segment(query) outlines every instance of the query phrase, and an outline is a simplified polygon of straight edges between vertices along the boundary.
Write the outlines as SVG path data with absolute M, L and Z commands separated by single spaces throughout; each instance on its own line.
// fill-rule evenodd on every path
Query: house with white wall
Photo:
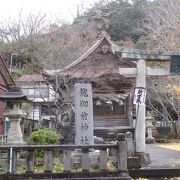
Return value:
M 52 106 L 55 101 L 55 93 L 51 85 L 48 85 L 41 74 L 25 74 L 16 80 L 17 86 L 21 87 L 22 90 L 25 95 L 27 95 L 28 99 L 31 101 L 31 104 L 26 108 L 27 112 L 27 119 L 31 120 L 38 121 L 38 125 L 40 125 L 44 122 L 46 121 L 47 122 L 51 120 L 53 118 L 55 118 L 55 114 L 52 111 L 50 107 Z

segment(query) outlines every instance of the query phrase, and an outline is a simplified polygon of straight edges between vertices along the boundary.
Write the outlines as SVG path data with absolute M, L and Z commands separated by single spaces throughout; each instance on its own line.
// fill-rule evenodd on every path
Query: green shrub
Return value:
M 164 137 L 164 143 L 171 143 L 175 136 L 173 131 L 172 131 Z
M 15 80 L 20 77 L 24 74 L 24 70 L 22 69 L 13 69 L 12 74 L 12 78 Z
M 30 137 L 28 139 L 27 143 L 30 144 L 36 145 L 39 144 L 45 145 L 50 144 L 59 144 L 59 137 L 57 133 L 52 129 L 46 128 L 42 129 L 40 129 L 32 133 Z
M 43 145 L 54 144 L 58 144 L 60 143 L 59 139 L 60 139 L 58 135 L 53 129 L 45 128 L 44 129 L 40 129 L 32 133 L 30 137 L 28 138 L 27 143 L 33 145 Z M 44 156 L 44 151 L 40 149 L 36 151 L 35 156 L 38 158 L 43 158 Z
M 169 127 L 156 127 L 158 133 L 160 133 L 162 135 L 167 135 L 171 132 L 171 128 Z

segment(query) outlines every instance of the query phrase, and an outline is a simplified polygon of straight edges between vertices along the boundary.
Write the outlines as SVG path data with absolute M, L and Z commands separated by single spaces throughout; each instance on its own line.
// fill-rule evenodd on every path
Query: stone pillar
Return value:
M 93 108 L 92 93 L 92 89 L 91 84 L 80 83 L 76 83 L 78 84 L 75 84 L 75 144 L 78 145 L 89 145 L 94 144 L 93 127 Z
M 23 136 L 22 131 L 20 125 L 20 123 L 23 117 L 25 117 L 25 115 L 21 109 L 20 108 L 20 104 L 14 104 L 12 109 L 7 109 L 4 113 L 3 115 L 6 117 L 8 117 L 10 122 L 10 127 L 7 134 L 7 144 L 24 144 Z
M 136 123 L 135 132 L 136 148 L 136 152 L 139 153 L 144 153 L 145 151 L 145 120 L 146 106 L 144 105 L 137 105 L 136 108 Z M 137 63 L 137 74 L 136 83 L 136 87 L 141 87 L 146 88 L 146 71 L 145 60 L 139 60 Z
M 152 130 L 153 129 L 149 128 L 147 130 L 147 135 L 148 135 L 146 139 L 146 142 L 147 144 L 151 144 L 155 142 L 155 140 L 153 136 L 152 135 Z
M 124 177 L 128 176 L 127 177 L 129 176 L 127 166 L 127 147 L 125 139 L 125 135 L 122 133 L 118 133 L 117 136 L 117 142 L 118 146 L 117 155 L 118 169 L 121 173 L 120 172 L 120 177 L 124 176 L 122 177 Z
M 128 158 L 130 156 L 134 156 L 134 145 L 133 136 L 131 132 L 126 132 L 125 137 L 126 142 L 127 146 L 127 152 Z

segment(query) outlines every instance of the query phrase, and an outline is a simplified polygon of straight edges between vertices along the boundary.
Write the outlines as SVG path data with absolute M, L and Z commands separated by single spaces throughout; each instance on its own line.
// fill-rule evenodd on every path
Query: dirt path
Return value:
M 169 149 L 167 145 L 164 144 L 160 145 L 164 147 L 161 147 L 157 144 L 147 144 L 146 147 L 146 152 L 150 154 L 151 162 L 151 164 L 146 166 L 149 168 L 156 168 L 154 167 L 164 168 L 168 167 L 169 168 L 175 168 L 179 167 L 180 169 L 180 150 L 178 147 L 177 149 L 175 145 L 168 146 L 172 148 Z M 172 149 L 176 149 L 177 150 L 172 150 Z M 180 145 L 178 144 L 177 144 L 178 146 Z

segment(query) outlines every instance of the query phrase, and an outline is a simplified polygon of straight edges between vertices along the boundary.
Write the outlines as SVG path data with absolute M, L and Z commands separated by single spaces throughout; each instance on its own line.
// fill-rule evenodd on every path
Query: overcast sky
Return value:
M 1 4 L 0 11 L 0 18 L 7 18 L 9 17 L 13 18 L 18 17 L 18 14 L 21 10 L 22 8 L 24 16 L 30 12 L 39 12 L 39 11 L 48 13 L 49 15 L 53 16 L 57 15 L 58 16 L 62 16 L 62 19 L 66 19 L 68 21 L 72 21 L 72 20 L 76 13 L 76 8 L 78 4 L 82 6 L 83 4 L 84 6 L 84 8 L 90 7 L 91 4 L 98 1 L 99 0 L 0 0 Z

